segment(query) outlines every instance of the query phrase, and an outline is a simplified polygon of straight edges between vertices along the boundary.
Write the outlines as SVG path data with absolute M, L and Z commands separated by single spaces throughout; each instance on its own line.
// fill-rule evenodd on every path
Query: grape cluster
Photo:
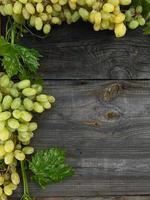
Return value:
M 135 8 L 133 7 L 128 8 L 130 9 L 125 12 L 126 18 L 126 22 L 128 23 L 128 27 L 131 29 L 135 29 L 139 27 L 140 26 L 144 26 L 146 22 L 145 21 L 144 17 L 142 15 L 143 9 L 141 5 L 139 5 Z
M 0 11 L 1 15 L 8 15 L 12 16 L 17 23 L 25 23 L 27 20 L 27 24 L 32 27 L 35 27 L 37 31 L 43 30 L 44 33 L 47 34 L 49 33 L 53 24 L 60 25 L 64 20 L 69 24 L 73 23 L 77 21 L 81 18 L 83 21 L 87 21 L 93 24 L 93 29 L 96 31 L 109 29 L 107 30 L 114 30 L 116 37 L 121 37 L 125 35 L 126 31 L 126 26 L 124 25 L 125 15 L 121 10 L 121 6 L 131 5 L 131 0 L 45 0 L 1 0 Z
M 29 145 L 30 141 L 34 134 L 33 133 L 37 128 L 37 123 L 32 121 L 32 112 L 41 113 L 46 109 L 50 109 L 52 104 L 55 102 L 55 98 L 42 93 L 42 86 L 38 84 L 31 84 L 30 80 L 23 80 L 19 82 L 15 83 L 11 80 L 9 78 L 7 75 L 3 74 L 0 78 L 0 161 L 3 161 L 4 167 L 2 172 L 0 168 L 0 199 L 3 200 L 7 199 L 7 196 L 10 196 L 17 187 L 20 181 L 19 175 L 16 170 L 17 161 L 23 161 L 27 155 L 34 153 L 34 148 Z

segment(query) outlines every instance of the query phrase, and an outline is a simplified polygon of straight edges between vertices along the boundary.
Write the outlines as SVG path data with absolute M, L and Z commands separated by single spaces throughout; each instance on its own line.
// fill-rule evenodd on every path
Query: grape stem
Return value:
M 23 195 L 21 199 L 22 200 L 33 200 L 31 196 L 30 196 L 28 184 L 27 175 L 26 176 L 25 162 L 23 161 L 19 162 L 21 163 L 21 170 L 23 182 L 23 188 L 24 192 L 23 190 Z

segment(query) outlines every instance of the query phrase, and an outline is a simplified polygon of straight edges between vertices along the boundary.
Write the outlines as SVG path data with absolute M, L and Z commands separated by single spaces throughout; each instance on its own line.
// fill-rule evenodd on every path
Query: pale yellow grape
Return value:
M 61 7 L 58 3 L 53 5 L 53 9 L 57 12 L 59 12 L 63 9 Z
M 9 95 L 7 95 L 3 98 L 2 105 L 3 110 L 8 110 L 10 107 L 13 100 L 11 96 Z
M 118 1 L 120 0 L 108 0 L 107 2 L 115 6 L 118 6 L 120 2 Z
M 12 190 L 16 190 L 17 189 L 17 185 L 13 184 L 15 183 L 11 183 L 9 184 Z
M 48 15 L 45 13 L 40 13 L 39 15 L 42 20 L 43 21 L 47 21 L 48 19 Z
M 9 118 L 11 119 L 8 119 L 7 123 L 9 127 L 13 129 L 17 129 L 19 127 L 19 123 L 17 119 L 13 118 Z
M 17 87 L 22 90 L 23 89 L 27 88 L 28 86 L 29 88 L 31 83 L 30 80 L 26 79 L 24 80 L 23 80 L 17 83 Z M 28 12 L 29 12 L 27 8 L 26 8 Z M 29 3 L 29 5 L 30 5 L 30 4 Z
M 18 130 L 18 131 L 25 132 L 28 130 L 28 124 L 20 124 Z
M 5 164 L 9 165 L 13 163 L 14 155 L 12 152 L 10 153 L 6 153 L 4 157 L 4 160 Z
M 89 12 L 84 8 L 80 8 L 79 11 L 79 13 L 83 20 L 86 20 L 84 21 L 88 20 L 89 16 Z
M 27 122 L 31 121 L 32 117 L 32 114 L 26 111 L 22 111 L 21 114 L 21 119 L 22 119 Z
M 10 91 L 10 95 L 14 97 L 18 97 L 19 95 L 19 93 L 17 89 L 15 88 L 11 88 Z
M 48 34 L 49 33 L 51 29 L 51 25 L 49 24 L 45 24 L 43 28 L 43 30 L 44 34 Z
M 102 20 L 101 27 L 104 31 L 105 30 L 109 28 L 109 24 L 110 24 L 108 20 Z
M 7 196 L 3 193 L 0 198 L 2 198 L 0 200 L 7 200 Z
M 3 190 L 1 186 L 0 189 L 0 198 L 3 193 Z
M 126 34 L 126 30 L 127 30 L 125 25 L 122 23 L 118 24 L 115 25 L 115 30 L 114 30 L 116 37 L 122 37 Z
M 41 94 L 36 96 L 36 100 L 40 102 L 46 102 L 48 100 L 48 96 L 44 94 Z
M 22 14 L 25 19 L 28 20 L 30 17 L 30 15 L 25 6 L 22 10 Z
M 47 5 L 46 8 L 46 12 L 50 14 L 51 14 L 53 10 L 51 5 Z
M 36 17 L 35 20 L 35 26 L 36 30 L 40 30 L 39 31 L 41 30 L 43 26 L 43 22 L 41 18 L 40 17 Z M 26 96 L 29 96 L 27 95 L 23 94 Z M 25 90 L 26 90 L 26 89 L 25 88 Z M 32 95 L 31 94 L 31 96 L 32 96 Z
M 34 102 L 34 111 L 38 113 L 42 113 L 44 110 L 43 106 L 39 103 L 38 102 Z
M 9 130 L 5 127 L 4 128 L 0 130 L 0 140 L 5 141 L 9 139 L 10 135 L 10 134 Z
M 77 6 L 77 4 L 70 1 L 68 3 L 70 8 L 72 9 L 70 10 L 75 10 Z
M 5 185 L 7 186 L 4 186 L 4 192 L 7 196 L 11 196 L 13 192 L 11 187 L 9 185 Z
M 52 17 L 51 22 L 54 24 L 60 24 L 60 19 L 57 17 Z
M 89 21 L 94 24 L 95 22 L 95 14 L 98 12 L 96 10 L 92 10 L 92 12 L 91 12 L 89 17 Z
M 42 13 L 44 11 L 44 7 L 42 3 L 37 3 L 36 7 L 36 11 L 39 13 Z
M 4 128 L 6 124 L 6 121 L 0 121 L 0 130 Z
M 93 0 L 86 0 L 86 4 L 90 7 L 92 7 L 92 5 L 97 1 Z
M 100 24 L 101 22 L 101 14 L 102 13 L 98 12 L 96 13 L 95 14 L 95 24 Z
M 15 98 L 11 104 L 11 109 L 14 110 L 19 109 L 21 105 L 21 98 L 17 97 L 19 98 Z
M 35 22 L 36 16 L 34 15 L 33 14 L 30 18 L 30 24 L 31 26 L 35 26 Z
M 113 12 L 115 8 L 114 5 L 113 5 L 110 3 L 105 3 L 103 6 L 103 11 L 108 12 L 108 13 Z
M 9 3 L 10 4 L 5 4 L 4 7 L 4 11 L 6 14 L 7 15 L 12 15 L 13 13 L 13 5 Z
M 59 0 L 59 3 L 60 5 L 63 6 L 63 5 L 67 4 L 67 0 Z M 76 2 L 73 2 L 76 3 Z M 76 0 L 75 0 L 76 1 Z
M 22 148 L 21 144 L 17 144 L 15 148 L 17 150 L 21 150 Z
M 95 31 L 99 31 L 101 27 L 101 25 L 99 24 L 95 24 L 94 23 L 93 28 Z
M 26 4 L 28 0 L 19 0 L 22 4 Z
M 24 108 L 29 111 L 32 111 L 33 109 L 33 103 L 31 99 L 27 98 L 26 97 L 23 101 Z
M 15 146 L 13 140 L 7 140 L 4 145 L 4 148 L 5 152 L 9 153 L 13 151 Z
M 11 180 L 14 185 L 18 185 L 20 182 L 20 178 L 18 173 L 17 172 L 13 172 L 11 175 Z
M 0 175 L 0 186 L 4 184 L 4 176 L 2 175 Z
M 14 118 L 19 119 L 20 119 L 21 115 L 21 111 L 19 110 L 14 110 L 12 114 Z
M 50 103 L 54 103 L 55 101 L 55 97 L 51 96 L 48 96 L 48 100 Z
M 9 86 L 10 79 L 9 79 L 8 75 L 3 75 L 0 79 L 0 85 L 5 88 Z
M 95 2 L 94 3 L 92 6 L 93 9 L 98 10 L 102 7 L 102 3 L 97 1 Z
M 6 153 L 4 147 L 5 146 L 1 144 L 0 147 L 0 157 L 3 157 Z
M 59 2 L 59 0 L 51 0 L 52 3 L 55 4 Z
M 32 96 L 36 94 L 36 90 L 33 88 L 25 88 L 25 90 L 24 88 L 22 92 L 23 94 L 23 95 L 28 97 Z M 43 23 L 40 17 L 36 17 L 35 22 L 35 26 L 38 25 L 39 27 L 43 25 Z M 42 24 L 37 24 L 40 23 Z
M 123 5 L 130 5 L 132 1 L 133 0 L 120 0 L 120 4 Z
M 120 13 L 121 13 L 120 6 L 116 6 L 113 13 L 116 15 Z
M 41 0 L 33 0 L 33 3 L 41 3 L 43 1 Z
M 125 15 L 123 13 L 119 13 L 118 16 L 117 14 L 114 20 L 115 23 L 122 23 L 125 19 Z
M 13 12 L 16 14 L 21 14 L 22 10 L 22 3 L 18 1 L 17 0 L 14 4 L 13 8 Z
M 3 95 L 0 91 L 0 103 L 1 101 L 2 103 Z
M 27 11 L 32 15 L 35 13 L 35 9 L 33 5 L 33 4 L 28 2 L 25 6 L 26 6 Z M 28 85 L 28 87 L 29 87 L 29 86 Z
M 86 1 L 84 0 L 77 0 L 77 4 L 81 6 L 82 6 L 86 4 Z
M 25 159 L 25 155 L 22 151 L 18 150 L 16 150 L 15 153 L 15 158 L 20 161 L 23 161 Z
M 25 154 L 29 155 L 34 153 L 34 148 L 29 146 L 27 146 L 22 149 L 22 150 L 24 153 Z
M 41 105 L 46 109 L 50 109 L 51 108 L 51 104 L 47 101 L 48 102 L 41 102 Z

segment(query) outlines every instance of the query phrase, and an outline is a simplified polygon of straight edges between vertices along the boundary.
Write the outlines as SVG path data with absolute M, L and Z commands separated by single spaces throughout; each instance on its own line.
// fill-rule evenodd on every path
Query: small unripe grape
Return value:
M 35 9 L 33 5 L 33 4 L 28 2 L 25 6 L 26 6 L 27 11 L 32 15 L 35 13 Z M 28 87 L 29 87 L 29 86 L 28 85 Z
M 0 175 L 0 186 L 4 184 L 4 176 L 2 175 Z
M 140 26 L 144 26 L 146 22 L 144 18 L 143 17 L 139 17 L 141 18 L 138 18 L 138 21 Z
M 30 15 L 25 6 L 22 10 L 22 14 L 25 19 L 28 20 L 30 17 Z
M 6 112 L 1 112 L 0 115 L 0 121 L 4 121 L 10 118 L 11 117 L 11 113 L 8 111 L 4 111 Z
M 138 5 L 136 8 L 136 13 L 141 14 L 143 11 L 143 9 L 141 5 Z
M 49 24 L 45 24 L 43 28 L 44 35 L 45 34 L 49 34 L 49 33 L 51 29 L 51 25 Z
M 11 180 L 14 185 L 18 185 L 20 182 L 20 178 L 18 173 L 17 172 L 13 172 L 11 175 Z
M 10 91 L 10 95 L 14 97 L 18 97 L 19 95 L 19 93 L 17 89 L 15 88 L 11 88 Z
M 108 13 L 113 12 L 115 8 L 113 7 L 115 6 L 110 3 L 105 3 L 103 6 L 103 11 L 108 12 Z
M 19 98 L 15 98 L 11 104 L 11 108 L 12 110 L 16 110 L 20 108 L 21 104 L 21 98 L 17 97 Z
M 50 103 L 54 103 L 55 101 L 55 97 L 51 96 L 48 96 L 48 100 Z
M 19 119 L 20 119 L 21 115 L 21 111 L 19 110 L 14 110 L 13 113 L 12 113 L 14 118 Z
M 36 11 L 39 13 L 42 13 L 44 11 L 44 7 L 42 3 L 37 3 L 36 7 Z
M 10 80 L 9 79 L 8 75 L 3 75 L 0 80 L 0 85 L 5 88 L 7 88 L 9 85 Z
M 8 110 L 10 107 L 13 100 L 11 96 L 9 95 L 7 95 L 3 98 L 2 105 L 3 110 Z
M 21 119 L 22 119 L 27 122 L 31 121 L 32 117 L 32 114 L 26 111 L 22 111 L 21 114 Z
M 9 118 L 7 122 L 9 127 L 13 129 L 17 129 L 19 127 L 19 123 L 17 119 L 13 118 L 10 118 L 10 120 Z
M 12 152 L 10 153 L 6 153 L 4 159 L 5 164 L 10 165 L 12 162 L 13 164 L 14 154 Z
M 25 88 L 25 90 L 24 88 L 22 92 L 23 94 L 23 95 L 28 97 L 32 96 L 36 94 L 36 90 L 33 88 Z M 38 18 L 42 19 L 40 17 L 36 17 L 35 21 L 35 25 L 36 23 L 37 18 Z
M 18 150 L 16 150 L 15 153 L 15 158 L 20 161 L 23 161 L 25 159 L 25 155 L 22 151 Z
M 95 32 L 96 31 L 99 31 L 101 27 L 101 25 L 99 24 L 94 24 L 93 28 Z
M 135 29 L 139 26 L 139 24 L 138 20 L 132 20 L 129 24 L 129 28 L 134 30 Z
M 122 23 L 125 19 L 125 15 L 122 13 L 118 13 L 120 14 L 116 15 L 114 22 L 117 23 Z
M 17 83 L 17 87 L 22 90 L 23 89 L 30 87 L 31 82 L 29 81 L 31 80 L 26 79 L 24 80 L 23 80 Z
M 25 147 L 21 150 L 25 153 L 23 154 L 25 154 L 29 155 L 34 153 L 34 148 L 29 146 Z
M 41 18 L 40 17 L 36 17 L 35 20 L 35 26 L 36 30 L 41 30 L 43 26 L 43 22 Z
M 33 110 L 33 103 L 31 99 L 27 98 L 26 97 L 23 101 L 23 104 L 26 110 L 31 111 Z
M 123 37 L 126 33 L 126 26 L 122 23 L 118 24 L 116 24 L 115 27 L 115 33 L 116 37 Z
M 35 122 L 31 122 L 30 124 L 29 122 L 28 131 L 30 131 L 31 132 L 36 130 L 37 128 L 37 123 Z
M 48 102 L 41 102 L 41 105 L 46 109 L 50 109 L 51 108 L 51 104 L 47 101 Z
M 36 16 L 34 15 L 33 14 L 30 18 L 30 24 L 31 26 L 35 26 L 35 22 Z
M 13 8 L 12 4 L 5 4 L 4 7 L 4 11 L 6 14 L 7 15 L 12 15 L 13 13 Z
M 7 140 L 4 145 L 4 148 L 5 152 L 9 153 L 13 151 L 15 146 L 14 147 L 14 142 L 11 140 Z
M 51 14 L 53 10 L 51 5 L 47 5 L 46 8 L 46 12 L 50 14 Z
M 115 6 L 118 6 L 119 4 L 119 0 L 108 0 L 107 2 Z
M 102 13 L 98 12 L 96 13 L 95 14 L 95 24 L 100 24 L 101 22 L 101 14 Z
M 79 13 L 83 20 L 88 20 L 89 16 L 89 12 L 84 8 L 80 8 L 79 11 Z
M 9 139 L 10 135 L 10 134 L 9 130 L 5 127 L 1 130 L 0 131 L 0 140 L 5 141 Z
M 4 147 L 4 145 L 0 145 L 0 157 L 3 157 L 6 153 Z M 0 177 L 1 177 L 1 176 L 0 175 Z
M 17 0 L 14 4 L 13 8 L 13 12 L 18 15 L 19 14 L 21 14 L 22 8 L 22 3 L 18 1 Z
M 44 110 L 43 106 L 39 103 L 37 102 L 35 102 L 34 105 L 34 111 L 38 113 L 42 113 Z
M 4 186 L 4 192 L 7 196 L 11 196 L 13 192 L 11 187 L 9 185 L 5 185 L 7 186 Z
M 133 0 L 120 0 L 120 4 L 123 5 L 130 5 L 132 1 Z

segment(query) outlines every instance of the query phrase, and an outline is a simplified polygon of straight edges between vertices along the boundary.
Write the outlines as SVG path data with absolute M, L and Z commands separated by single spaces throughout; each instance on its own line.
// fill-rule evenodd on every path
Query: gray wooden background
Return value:
M 38 186 L 31 183 L 30 188 L 31 192 L 36 196 L 40 198 L 53 197 L 48 200 L 150 200 L 149 196 L 142 197 L 145 195 L 150 195 L 150 80 L 150 40 L 150 36 L 144 36 L 141 30 L 135 31 L 129 31 L 125 38 L 118 39 L 110 32 L 93 32 L 92 28 L 87 24 L 78 23 L 73 25 L 67 26 L 56 27 L 48 38 L 42 39 L 38 39 L 33 36 L 27 36 L 22 41 L 26 46 L 38 49 L 44 57 L 41 60 L 41 67 L 40 72 L 45 81 L 45 91 L 56 97 L 56 103 L 52 110 L 35 117 L 39 124 L 39 128 L 33 140 L 33 144 L 36 149 L 42 149 L 48 147 L 57 146 L 65 148 L 68 152 L 68 162 L 75 168 L 75 175 L 71 178 L 62 183 L 49 186 L 43 192 Z M 16 195 L 20 195 L 21 187 Z

